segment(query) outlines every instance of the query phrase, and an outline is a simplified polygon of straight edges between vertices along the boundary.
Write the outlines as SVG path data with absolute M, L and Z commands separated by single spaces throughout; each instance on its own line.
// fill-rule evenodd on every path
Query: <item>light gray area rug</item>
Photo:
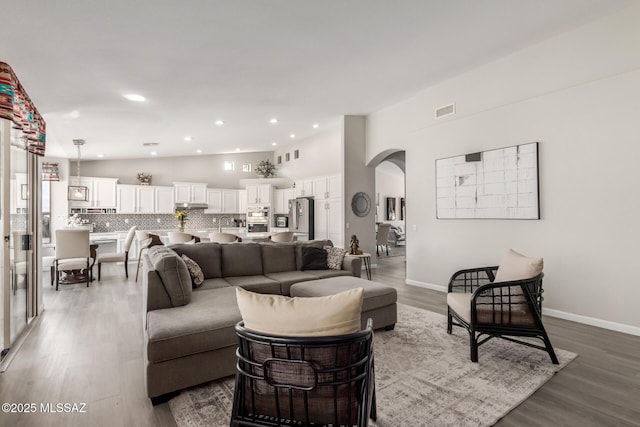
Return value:
M 394 331 L 376 331 L 374 338 L 374 348 L 378 419 L 375 425 L 379 427 L 398 426 L 487 426 L 492 425 L 532 394 L 555 374 L 578 355 L 555 348 L 560 364 L 554 366 L 546 352 L 497 339 L 491 340 L 479 348 L 479 363 L 472 363 L 469 358 L 469 334 L 463 329 L 455 326 L 453 335 L 446 334 L 446 316 L 398 303 L 398 322 Z M 232 407 L 234 378 L 230 377 L 184 391 L 168 403 L 179 427 L 212 426 L 228 426 Z

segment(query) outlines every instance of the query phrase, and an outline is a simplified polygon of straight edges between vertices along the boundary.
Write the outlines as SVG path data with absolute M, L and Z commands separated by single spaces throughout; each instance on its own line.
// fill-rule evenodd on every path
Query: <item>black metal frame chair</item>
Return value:
M 546 351 L 555 365 L 559 362 L 541 319 L 543 295 L 542 281 L 544 274 L 528 279 L 494 283 L 497 266 L 461 270 L 453 274 L 448 284 L 448 292 L 462 292 L 470 294 L 470 317 L 462 313 L 457 313 L 448 303 L 448 312 L 447 333 L 451 334 L 453 324 L 467 329 L 470 336 L 471 362 L 478 362 L 478 347 L 489 340 L 496 337 Z M 542 346 L 513 337 L 530 337 L 539 339 L 545 344 Z
M 353 334 L 328 337 L 281 337 L 264 335 L 245 329 L 241 321 L 235 326 L 239 341 L 237 369 L 232 416 L 230 426 L 330 425 L 335 426 L 367 426 L 369 418 L 376 420 L 375 385 L 373 359 L 373 339 L 372 322 L 370 318 L 366 329 Z

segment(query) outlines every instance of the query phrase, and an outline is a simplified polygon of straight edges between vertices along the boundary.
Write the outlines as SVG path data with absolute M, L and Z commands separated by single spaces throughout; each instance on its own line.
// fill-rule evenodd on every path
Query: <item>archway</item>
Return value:
M 406 193 L 405 174 L 406 169 L 405 151 L 400 149 L 389 149 L 378 154 L 366 165 L 375 169 L 375 183 L 376 227 L 380 224 L 389 224 L 390 228 L 387 245 L 378 257 L 376 264 L 378 269 L 383 269 L 387 266 L 392 265 L 397 269 L 399 261 L 403 263 L 402 268 L 405 269 L 406 239 L 406 208 L 405 197 Z

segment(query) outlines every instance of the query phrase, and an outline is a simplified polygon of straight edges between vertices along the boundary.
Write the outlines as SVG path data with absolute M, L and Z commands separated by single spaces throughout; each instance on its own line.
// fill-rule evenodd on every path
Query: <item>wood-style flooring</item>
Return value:
M 104 266 L 102 282 L 94 282 L 90 288 L 79 285 L 64 286 L 57 292 L 48 286 L 44 286 L 45 311 L 7 372 L 0 374 L 0 402 L 37 404 L 38 412 L 24 414 L 0 413 L 0 426 L 176 426 L 167 403 L 153 407 L 145 396 L 143 378 L 143 345 L 141 287 L 131 277 L 125 281 L 122 265 Z M 544 320 L 554 346 L 578 353 L 579 357 L 499 422 L 499 426 L 640 426 L 640 338 L 546 316 Z M 372 261 L 379 266 L 373 270 L 373 280 L 394 286 L 398 290 L 399 302 L 440 313 L 446 314 L 445 294 L 404 284 L 405 265 L 403 256 L 382 256 Z M 40 413 L 40 403 L 86 403 L 84 413 Z M 453 333 L 466 334 L 461 328 Z

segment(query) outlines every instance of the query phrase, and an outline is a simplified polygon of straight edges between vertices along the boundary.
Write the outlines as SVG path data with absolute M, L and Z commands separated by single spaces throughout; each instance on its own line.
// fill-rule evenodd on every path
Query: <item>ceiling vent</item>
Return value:
M 435 118 L 437 119 L 450 115 L 455 114 L 455 103 L 451 103 L 451 104 L 437 108 L 435 110 Z

